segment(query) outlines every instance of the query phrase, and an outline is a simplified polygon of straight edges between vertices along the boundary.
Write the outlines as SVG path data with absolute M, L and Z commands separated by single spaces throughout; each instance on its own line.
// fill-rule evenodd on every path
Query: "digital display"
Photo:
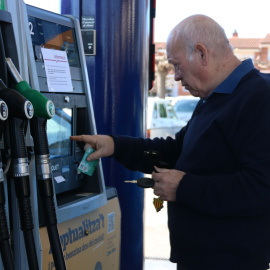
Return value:
M 72 67 L 80 67 L 80 65 L 77 45 L 76 42 L 74 29 L 60 24 L 54 23 L 30 16 L 28 16 L 30 32 L 32 40 L 33 45 L 40 48 L 42 47 L 46 48 L 51 49 L 66 51 L 67 53 L 69 64 Z
M 51 159 L 61 157 L 70 156 L 71 154 L 71 142 L 69 138 L 72 134 L 72 109 L 68 108 L 56 108 L 54 117 L 53 118 L 47 121 L 47 134 Z

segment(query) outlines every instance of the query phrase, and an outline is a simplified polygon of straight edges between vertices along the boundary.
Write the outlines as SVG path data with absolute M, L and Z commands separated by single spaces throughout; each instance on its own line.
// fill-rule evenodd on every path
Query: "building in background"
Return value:
M 240 38 L 236 30 L 233 34 L 232 38 L 228 38 L 230 43 L 234 49 L 234 54 L 241 60 L 248 59 L 246 58 L 251 58 L 256 68 L 266 73 L 270 73 L 270 34 L 268 34 L 263 38 Z
M 243 60 L 249 58 L 253 59 L 254 66 L 262 72 L 266 73 L 270 73 L 270 34 L 268 34 L 263 38 L 239 38 L 237 31 L 235 31 L 230 39 L 228 38 L 230 43 L 233 47 L 234 53 L 238 58 L 238 59 Z M 162 98 L 166 96 L 181 96 L 190 95 L 189 91 L 185 90 L 181 83 L 174 81 L 174 71 L 173 66 L 168 63 L 166 56 L 166 42 L 156 42 L 155 44 L 156 62 L 155 70 L 156 74 L 156 80 L 153 88 L 150 92 L 150 95 L 156 95 Z

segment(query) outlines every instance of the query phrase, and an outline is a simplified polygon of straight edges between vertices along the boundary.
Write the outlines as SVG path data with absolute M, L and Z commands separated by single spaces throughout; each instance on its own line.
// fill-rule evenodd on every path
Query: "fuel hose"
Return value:
M 36 159 L 36 172 L 38 183 L 39 194 L 42 202 L 42 209 L 44 214 L 45 224 L 48 234 L 56 270 L 65 270 L 66 268 L 61 244 L 58 230 L 57 225 L 57 219 L 54 200 L 54 193 L 50 160 L 48 141 L 47 136 L 46 129 L 47 119 L 39 117 L 34 117 L 30 122 L 30 126 L 31 134 L 33 138 L 34 142 L 34 147 Z
M 29 268 L 31 270 L 39 270 L 33 233 L 34 226 L 30 199 L 31 199 L 29 176 L 28 157 L 25 142 L 25 129 L 29 120 L 33 117 L 34 111 L 32 103 L 14 89 L 9 88 L 8 89 L 1 79 L 0 82 L 0 96 L 7 104 L 9 111 L 8 123 L 12 164 L 12 177 L 14 180 L 16 197 L 18 202 L 20 221 L 20 226 L 24 236 L 24 239 Z
M 5 270 L 15 270 L 15 266 L 13 256 L 10 245 L 9 240 L 10 238 L 8 226 L 7 217 L 5 206 L 6 200 L 5 201 L 4 181 L 4 177 L 1 152 L 0 153 L 0 248 L 2 259 L 3 265 Z M 7 119 L 8 115 L 8 108 L 6 104 L 3 100 L 0 100 L 0 139 L 2 138 L 4 122 Z
M 41 201 L 41 205 L 44 215 L 45 225 L 47 228 L 48 235 L 52 251 L 55 267 L 58 270 L 65 270 L 66 267 L 57 226 L 57 219 L 54 200 L 54 193 L 50 160 L 50 155 L 48 143 L 47 133 L 46 131 L 47 119 L 51 119 L 55 113 L 55 108 L 53 102 L 47 98 L 37 90 L 32 89 L 26 81 L 23 81 L 15 66 L 10 58 L 6 58 L 7 65 L 16 83 L 15 89 L 17 90 L 31 101 L 34 107 L 34 116 L 30 121 L 30 129 L 34 142 L 34 146 L 36 166 L 36 174 L 38 185 L 38 190 Z

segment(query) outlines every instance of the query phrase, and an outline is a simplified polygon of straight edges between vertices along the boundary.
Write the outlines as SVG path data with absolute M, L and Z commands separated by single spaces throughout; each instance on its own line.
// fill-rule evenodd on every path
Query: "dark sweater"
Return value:
M 170 233 L 171 251 L 171 262 L 180 262 L 190 270 L 266 270 L 270 261 L 270 77 L 260 73 L 254 69 L 243 77 L 231 94 L 213 93 L 205 102 L 200 102 L 187 126 L 177 133 L 175 139 L 169 138 L 156 138 L 152 140 L 148 139 L 114 136 L 115 148 L 114 156 L 118 161 L 131 170 L 137 170 L 147 173 L 151 173 L 153 169 L 152 164 L 146 160 L 143 154 L 143 150 L 156 150 L 160 151 L 165 161 L 169 163 L 172 168 L 186 172 L 177 190 L 177 202 L 168 202 L 168 221 Z

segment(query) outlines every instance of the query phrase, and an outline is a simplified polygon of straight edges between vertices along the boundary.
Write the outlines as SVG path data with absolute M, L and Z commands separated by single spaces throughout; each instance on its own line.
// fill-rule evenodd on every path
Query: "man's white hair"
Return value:
M 191 62 L 193 58 L 193 53 L 195 49 L 195 46 L 197 43 L 201 43 L 205 45 L 215 57 L 218 57 L 225 54 L 228 50 L 232 50 L 223 28 L 216 22 L 210 18 L 204 15 L 192 15 L 184 20 L 175 27 L 175 32 L 174 34 L 177 41 L 181 42 L 185 46 L 187 56 Z

